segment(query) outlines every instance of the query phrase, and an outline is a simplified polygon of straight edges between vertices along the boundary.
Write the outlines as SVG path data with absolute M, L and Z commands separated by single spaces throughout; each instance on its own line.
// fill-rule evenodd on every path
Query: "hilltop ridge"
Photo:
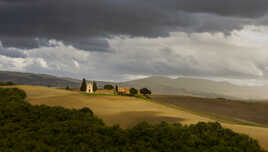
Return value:
M 194 96 L 214 98 L 224 98 L 244 100 L 268 100 L 268 88 L 265 86 L 247 87 L 235 85 L 225 81 L 215 81 L 211 80 L 201 79 L 182 77 L 174 79 L 166 77 L 158 76 L 153 76 L 147 78 L 136 80 L 121 83 L 122 86 L 130 87 L 134 87 L 138 88 L 147 87 L 151 89 L 153 93 L 159 94 L 178 95 Z
M 97 85 L 101 87 L 106 84 L 110 84 L 114 85 L 117 84 L 122 87 L 134 87 L 138 89 L 145 87 L 151 89 L 154 94 L 173 95 L 178 95 L 193 96 L 213 98 L 223 98 L 243 100 L 257 100 L 264 101 L 268 100 L 268 86 L 246 87 L 238 86 L 225 81 L 216 81 L 203 79 L 197 78 L 199 79 L 193 78 L 181 77 L 174 79 L 166 77 L 160 76 L 153 76 L 151 77 L 135 80 L 116 83 L 116 82 L 97 81 Z M 0 81 L 12 81 L 17 84 L 32 85 L 37 85 L 55 87 L 66 87 L 67 85 L 73 88 L 80 88 L 81 80 L 74 79 L 72 78 L 60 77 L 44 74 L 39 74 L 16 72 L 4 71 L 0 71 Z

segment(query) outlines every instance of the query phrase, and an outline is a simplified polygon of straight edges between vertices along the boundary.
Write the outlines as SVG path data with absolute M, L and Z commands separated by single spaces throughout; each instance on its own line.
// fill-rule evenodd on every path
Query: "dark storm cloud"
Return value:
M 117 0 L 113 1 L 108 0 L 92 1 L 76 0 L 78 1 L 64 0 L 53 1 L 51 0 L 43 0 L 36 1 L 30 0 L 21 2 L 14 0 L 10 2 L 5 1 L 0 7 L 1 27 L 0 31 L 1 35 L 16 36 L 28 36 L 43 37 L 65 39 L 63 38 L 75 39 L 81 37 L 86 37 L 98 35 L 101 36 L 106 36 L 112 34 L 125 34 L 135 36 L 155 36 L 163 34 L 166 34 L 162 26 L 168 26 L 177 23 L 172 23 L 174 19 L 172 19 L 170 13 L 175 11 L 175 6 L 172 11 L 164 8 L 162 10 L 159 6 L 155 7 L 153 2 L 149 2 L 141 1 L 137 2 Z
M 40 45 L 41 41 L 40 43 L 38 40 L 32 38 L 26 37 L 22 38 L 24 37 L 18 38 L 20 37 L 1 37 L 0 35 L 0 39 L 2 42 L 3 47 L 14 47 L 14 46 L 19 48 L 26 49 L 36 48 L 40 47 Z
M 92 38 L 84 39 L 69 40 L 65 40 L 63 43 L 66 45 L 70 45 L 81 50 L 85 50 L 101 52 L 109 52 L 111 51 L 110 46 L 106 39 L 98 38 L 90 37 Z
M 3 47 L 2 43 L 1 42 L 0 40 L 0 56 L 3 56 L 15 58 L 24 58 L 27 56 L 20 50 L 15 49 L 17 48 L 7 48 Z
M 220 15 L 225 16 L 248 17 L 252 18 L 255 17 L 259 17 L 265 15 L 268 11 L 268 1 L 266 0 L 197 0 L 177 0 L 177 5 L 178 9 L 181 9 L 190 12 L 196 12 L 211 13 Z
M 200 1 L 194 0 L 0 0 L 0 38 L 6 46 L 16 46 L 22 48 L 37 47 L 40 45 L 33 39 L 37 38 L 46 39 L 55 39 L 64 41 L 66 43 L 72 44 L 76 47 L 86 50 L 98 49 L 94 51 L 107 51 L 107 46 L 102 39 L 99 43 L 95 39 L 91 42 L 92 37 L 109 37 L 113 35 L 122 35 L 152 37 L 164 36 L 168 36 L 169 32 L 180 30 L 186 32 L 222 32 L 227 33 L 232 30 L 241 28 L 243 25 L 251 23 L 244 20 L 256 17 L 260 17 L 266 13 L 268 9 L 268 0 L 204 0 Z M 10 38 L 7 40 L 3 39 L 6 37 Z M 203 12 L 205 16 L 200 16 Z
M 3 47 L 7 48 L 12 47 L 14 47 L 24 49 L 30 49 L 44 47 L 54 47 L 54 45 L 49 43 L 49 39 L 45 38 L 32 38 L 26 37 L 22 38 L 14 37 L 1 37 L 0 35 L 0 39 L 2 42 Z M 109 44 L 106 39 L 97 38 L 91 37 L 93 38 L 81 39 L 74 39 L 76 40 L 70 39 L 66 39 L 66 38 L 62 41 L 64 44 L 65 45 L 70 45 L 78 49 L 85 50 L 102 52 L 106 52 L 110 51 L 110 47 Z

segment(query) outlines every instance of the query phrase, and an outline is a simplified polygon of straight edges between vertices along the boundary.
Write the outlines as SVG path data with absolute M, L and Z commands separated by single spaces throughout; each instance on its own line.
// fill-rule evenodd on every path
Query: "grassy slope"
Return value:
M 74 92 L 51 88 L 32 86 L 15 86 L 22 89 L 23 89 L 27 92 L 28 96 L 27 100 L 31 103 L 35 105 L 45 104 L 51 106 L 62 106 L 68 108 L 75 108 L 90 107 L 94 112 L 98 116 L 103 119 L 106 124 L 119 124 L 123 127 L 130 127 L 137 123 L 141 121 L 148 121 L 152 123 L 158 123 L 162 121 L 166 121 L 171 123 L 178 122 L 185 124 L 189 124 L 196 123 L 200 121 L 208 122 L 209 121 L 215 121 L 215 120 L 204 117 L 182 110 L 177 109 L 156 103 L 134 98 L 129 97 L 111 96 L 89 96 L 82 94 L 78 92 Z M 222 125 L 231 129 L 237 132 L 247 134 L 256 139 L 258 139 L 262 147 L 268 150 L 268 128 L 257 127 L 244 125 L 232 124 L 226 123 L 222 123 Z
M 229 118 L 227 117 L 235 118 L 239 121 L 240 120 L 245 120 L 244 123 L 250 123 L 254 125 L 261 125 L 268 126 L 268 116 L 267 118 L 268 113 L 267 108 L 268 110 L 268 103 L 258 102 L 247 102 L 230 100 L 220 99 L 211 99 L 185 96 L 165 95 L 154 95 L 152 100 L 162 103 L 166 103 L 189 109 L 203 113 L 213 114 L 213 115 Z

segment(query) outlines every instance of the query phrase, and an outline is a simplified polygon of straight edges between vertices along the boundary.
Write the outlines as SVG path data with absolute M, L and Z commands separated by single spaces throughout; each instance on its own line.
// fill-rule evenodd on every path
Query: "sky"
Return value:
M 0 70 L 7 71 L 15 71 L 50 74 L 59 76 L 76 78 L 80 79 L 84 77 L 93 80 L 124 81 L 154 76 L 165 76 L 173 78 L 184 76 L 189 77 L 210 79 L 220 81 L 227 81 L 241 85 L 260 85 L 267 84 L 268 78 L 268 0 L 204 0 L 200 1 L 194 0 L 65 0 L 0 0 Z

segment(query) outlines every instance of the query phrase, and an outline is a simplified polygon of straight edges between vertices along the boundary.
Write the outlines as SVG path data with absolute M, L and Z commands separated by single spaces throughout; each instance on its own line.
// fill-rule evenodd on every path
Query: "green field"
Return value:
M 132 97 L 114 96 L 90 96 L 83 93 L 71 91 L 67 91 L 59 89 L 35 86 L 15 86 L 26 91 L 28 96 L 27 101 L 34 105 L 41 105 L 43 104 L 51 106 L 62 106 L 66 108 L 70 108 L 79 109 L 84 107 L 88 107 L 93 110 L 96 115 L 102 119 L 103 119 L 106 124 L 111 125 L 118 124 L 124 128 L 131 127 L 138 123 L 143 121 L 147 121 L 153 123 L 160 123 L 161 121 L 165 121 L 171 123 L 179 122 L 183 124 L 194 124 L 200 122 L 212 122 L 217 121 L 211 117 L 207 117 L 190 112 L 186 110 L 182 110 L 151 101 L 149 101 Z M 241 133 L 246 134 L 256 139 L 260 142 L 261 146 L 268 150 L 268 128 L 260 127 L 238 124 L 223 122 L 222 125 L 235 131 Z

